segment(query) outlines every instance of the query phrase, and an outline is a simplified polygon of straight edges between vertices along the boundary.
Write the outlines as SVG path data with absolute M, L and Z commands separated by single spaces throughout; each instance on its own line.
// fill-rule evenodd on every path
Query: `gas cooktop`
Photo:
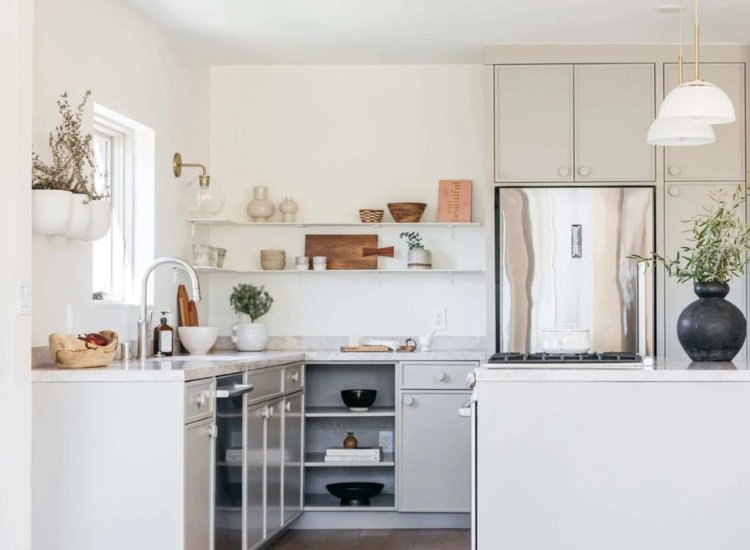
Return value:
M 613 352 L 570 354 L 504 352 L 492 355 L 489 360 L 488 368 L 538 368 L 542 367 L 593 368 L 643 368 L 652 364 L 651 358 L 642 358 L 639 354 L 628 352 Z

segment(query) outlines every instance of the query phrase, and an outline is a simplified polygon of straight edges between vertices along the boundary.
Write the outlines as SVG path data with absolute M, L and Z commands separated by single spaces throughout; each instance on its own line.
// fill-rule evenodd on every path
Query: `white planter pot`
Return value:
M 407 269 L 432 269 L 431 253 L 429 250 L 422 248 L 416 248 L 409 251 L 407 257 Z
M 63 234 L 63 236 L 69 239 L 77 239 L 83 237 L 91 224 L 92 216 L 92 206 L 88 196 L 80 194 L 72 194 L 70 220 L 67 228 Z
M 265 347 L 268 341 L 268 333 L 266 325 L 262 323 L 238 323 L 233 326 L 233 332 L 232 341 L 235 345 L 238 351 L 262 351 Z
M 32 190 L 32 228 L 34 233 L 39 235 L 50 236 L 62 234 L 67 228 L 70 220 L 71 212 L 71 204 L 73 195 L 70 191 L 58 190 Z
M 96 241 L 106 236 L 110 228 L 112 216 L 112 205 L 110 200 L 98 200 L 96 201 L 91 201 L 92 216 L 90 225 L 84 234 L 83 239 L 87 241 Z

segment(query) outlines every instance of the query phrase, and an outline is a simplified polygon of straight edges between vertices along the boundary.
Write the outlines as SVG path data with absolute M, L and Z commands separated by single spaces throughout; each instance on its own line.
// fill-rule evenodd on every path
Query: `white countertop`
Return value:
M 542 368 L 489 368 L 483 367 L 477 370 L 476 376 L 477 382 L 508 381 L 533 381 L 616 382 L 621 381 L 644 382 L 720 382 L 735 381 L 750 382 L 750 366 L 745 360 L 717 363 L 692 363 L 687 359 L 656 358 L 654 368 L 642 368 L 599 369 L 589 366 L 580 366 L 576 368 L 575 364 Z
M 188 355 L 157 359 L 121 361 L 114 361 L 109 367 L 77 369 L 62 369 L 53 364 L 42 365 L 32 369 L 32 382 L 101 382 L 138 381 L 161 382 L 188 381 L 303 361 L 310 362 L 346 362 L 359 363 L 413 361 L 485 361 L 486 352 L 473 350 L 399 353 L 395 352 L 385 353 L 349 353 L 336 350 L 293 351 L 237 352 L 217 352 L 204 355 Z

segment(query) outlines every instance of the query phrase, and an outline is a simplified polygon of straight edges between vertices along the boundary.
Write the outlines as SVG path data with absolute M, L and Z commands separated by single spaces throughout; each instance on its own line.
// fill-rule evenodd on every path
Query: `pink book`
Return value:
M 438 222 L 449 223 L 466 223 L 471 222 L 472 214 L 472 180 L 439 180 L 439 189 Z

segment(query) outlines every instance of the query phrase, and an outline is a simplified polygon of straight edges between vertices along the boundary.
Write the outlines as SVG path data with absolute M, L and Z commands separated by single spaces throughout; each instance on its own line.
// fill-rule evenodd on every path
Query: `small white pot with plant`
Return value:
M 268 341 L 268 332 L 265 324 L 256 321 L 269 311 L 274 300 L 263 286 L 259 287 L 249 284 L 239 284 L 233 288 L 230 298 L 230 302 L 239 318 L 238 322 L 233 325 L 233 332 L 232 341 L 238 351 L 263 351 Z
M 400 238 L 405 239 L 408 247 L 407 264 L 407 269 L 432 269 L 432 263 L 431 252 L 424 248 L 420 234 L 417 232 L 404 232 L 400 234 Z

